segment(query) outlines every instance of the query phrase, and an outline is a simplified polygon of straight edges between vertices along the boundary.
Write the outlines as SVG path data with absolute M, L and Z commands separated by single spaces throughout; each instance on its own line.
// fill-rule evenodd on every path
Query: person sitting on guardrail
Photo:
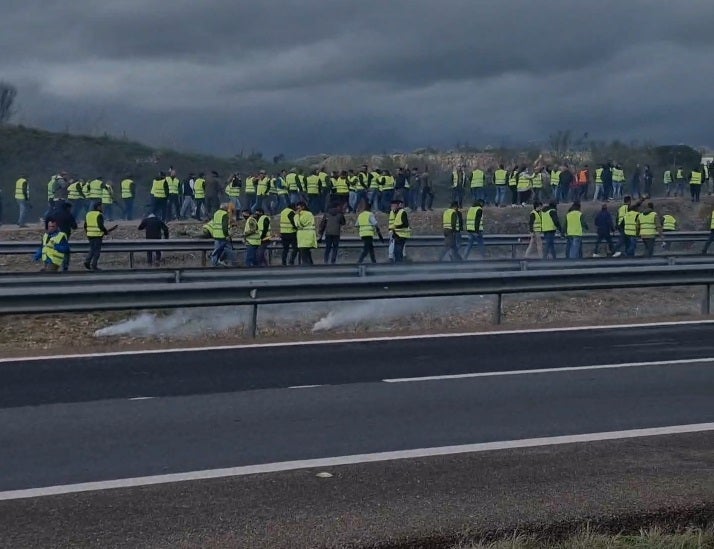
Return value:
M 118 224 L 108 229 L 104 226 L 103 207 L 101 202 L 95 202 L 93 209 L 86 214 L 84 228 L 89 244 L 89 252 L 85 258 L 84 265 L 85 269 L 95 271 L 99 270 L 98 263 L 101 253 L 102 243 L 104 237 L 118 228 Z
M 644 257 L 652 257 L 654 252 L 655 243 L 655 239 L 658 234 L 662 238 L 662 228 L 657 214 L 654 210 L 654 206 L 652 202 L 648 202 L 643 212 L 640 213 L 637 219 L 638 229 L 638 233 L 642 240 L 645 250 Z
M 297 243 L 300 256 L 301 265 L 313 265 L 313 261 L 311 251 L 313 248 L 317 248 L 317 237 L 315 229 L 315 221 L 314 216 L 303 200 L 296 204 L 295 224 L 297 229 Z
M 70 251 L 67 235 L 59 229 L 57 222 L 53 218 L 49 217 L 46 219 L 47 229 L 42 238 L 42 244 L 35 254 L 34 261 L 42 261 L 42 271 L 55 272 L 59 271 L 64 265 L 65 257 Z
M 553 259 L 557 258 L 555 243 L 556 230 L 562 234 L 564 232 L 560 223 L 557 210 L 557 202 L 554 198 L 542 211 L 541 216 L 541 226 L 543 237 L 543 259 L 547 259 L 550 255 Z
M 565 225 L 565 229 L 567 241 L 567 250 L 566 257 L 569 259 L 582 259 L 582 239 L 584 232 L 588 227 L 583 219 L 580 202 L 574 202 L 566 215 Z
M 150 213 L 147 217 L 142 220 L 137 230 L 141 231 L 145 231 L 145 238 L 151 240 L 160 240 L 163 234 L 164 239 L 169 239 L 169 231 L 168 226 L 153 213 Z M 154 264 L 154 257 L 156 260 L 156 264 L 159 265 L 161 261 L 162 255 L 160 250 L 154 251 L 147 251 L 147 262 L 150 267 Z
M 449 255 L 452 262 L 456 261 L 459 262 L 463 260 L 459 253 L 458 248 L 461 232 L 463 228 L 463 219 L 460 208 L 459 202 L 453 201 L 448 208 L 444 211 L 443 220 L 444 248 L 440 256 L 439 261 L 443 261 Z
M 663 233 L 669 233 L 677 231 L 677 221 L 675 217 L 669 213 L 664 213 L 662 220 L 662 227 Z M 662 246 L 663 250 L 669 251 L 671 248 L 671 241 L 665 237 Z

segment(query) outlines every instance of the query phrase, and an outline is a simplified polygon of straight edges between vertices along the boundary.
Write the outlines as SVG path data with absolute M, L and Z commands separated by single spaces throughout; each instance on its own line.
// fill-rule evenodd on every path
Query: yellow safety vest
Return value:
M 289 191 L 294 192 L 298 192 L 298 186 L 297 173 L 291 172 L 286 175 L 286 183 Z
M 317 248 L 317 236 L 315 230 L 315 223 L 314 216 L 309 210 L 302 210 L 296 214 L 295 221 L 297 228 L 297 238 L 298 248 L 304 249 L 307 248 Z
M 307 194 L 312 196 L 319 195 L 320 191 L 320 179 L 318 175 L 312 174 L 307 177 L 306 185 L 307 187 Z
M 612 168 L 613 181 L 616 182 L 623 182 L 625 181 L 624 170 L 616 168 Z
M 508 172 L 503 169 L 499 169 L 495 171 L 494 175 L 494 179 L 495 185 L 505 185 L 506 183 Z
M 113 190 L 109 184 L 105 184 L 104 188 L 102 190 L 102 204 L 112 204 L 114 201 Z
M 543 173 L 539 172 L 535 174 L 534 175 L 532 181 L 532 185 L 534 189 L 541 189 L 543 186 L 542 174 Z
M 67 187 L 68 193 L 68 200 L 78 200 L 82 198 L 82 196 L 80 193 L 80 186 L 79 182 L 74 182 Z
M 710 225 L 710 229 L 713 230 L 714 230 L 714 212 L 712 212 L 711 222 Z
M 551 172 L 550 178 L 550 182 L 551 186 L 559 186 L 560 182 L 560 177 L 561 171 L 559 170 L 555 170 Z
M 296 229 L 289 219 L 289 214 L 294 212 L 294 210 L 286 207 L 281 211 L 280 216 L 280 234 L 292 234 L 296 233 Z
M 391 190 L 395 188 L 395 179 L 393 176 L 389 175 L 383 178 L 383 185 L 382 190 Z
M 358 216 L 357 220 L 359 232 L 359 237 L 376 237 L 376 230 L 374 226 L 370 223 L 371 211 L 366 210 L 361 212 Z
M 518 174 L 514 172 L 510 175 L 508 183 L 510 187 L 514 187 L 517 186 L 518 182 Z
M 637 211 L 632 210 L 628 210 L 624 218 L 624 232 L 626 236 L 637 236 L 637 221 L 639 214 Z
M 405 209 L 400 209 L 395 213 L 394 229 L 393 229 L 396 235 L 402 238 L 411 238 L 411 228 L 407 227 L 397 228 L 396 225 L 403 223 L 403 218 L 406 214 Z
M 96 179 L 89 182 L 89 192 L 88 194 L 90 199 L 101 199 L 104 183 L 100 180 Z
M 684 173 L 682 169 L 678 169 L 676 172 L 676 179 L 684 179 Z
M 255 194 L 256 190 L 255 183 L 255 178 L 251 176 L 245 179 L 245 190 L 246 194 Z
M 120 182 L 121 196 L 122 199 L 130 199 L 134 197 L 133 188 L 133 180 L 129 179 L 125 179 Z
M 471 183 L 471 188 L 479 188 L 484 187 L 485 179 L 485 175 L 482 169 L 477 169 L 472 172 Z
M 232 181 L 227 184 L 225 190 L 226 195 L 232 198 L 238 198 L 240 195 L 240 186 L 239 186 Z
M 575 237 L 584 235 L 583 234 L 582 222 L 581 218 L 583 213 L 577 210 L 574 210 L 567 213 L 566 217 L 567 225 L 567 236 L 571 236 Z
M 258 224 L 257 220 L 253 217 L 249 217 L 246 222 L 244 230 L 244 235 L 246 243 L 252 246 L 260 246 L 261 244 L 260 234 L 258 228 Z
M 691 174 L 690 184 L 693 185 L 701 185 L 702 181 L 702 176 L 701 172 L 696 171 L 692 171 Z
M 390 210 L 388 220 L 388 228 L 391 232 L 394 228 L 394 224 L 396 216 L 396 212 Z
M 652 237 L 657 234 L 656 227 L 656 221 L 657 215 L 654 211 L 646 214 L 644 213 L 640 214 L 639 218 L 640 226 L 640 236 L 644 238 L 645 237 Z
M 458 171 L 454 170 L 453 172 L 452 170 L 452 187 L 455 188 L 459 186 L 459 183 L 460 175 Z
M 150 192 L 151 195 L 156 198 L 167 198 L 165 186 L 166 180 L 164 179 L 153 179 L 152 186 Z
M 541 222 L 541 231 L 545 233 L 546 232 L 552 232 L 556 230 L 556 226 L 554 222 L 550 213 L 553 210 L 551 209 L 541 212 L 540 220 Z
M 59 267 L 63 264 L 65 253 L 56 250 L 55 246 L 67 240 L 66 234 L 62 232 L 59 232 L 51 237 L 46 232 L 43 236 L 42 243 L 42 262 L 46 263 L 49 258 L 51 263 Z
M 197 178 L 194 182 L 194 197 L 197 199 L 205 199 L 205 178 Z
M 381 185 L 381 181 L 382 177 L 380 174 L 375 171 L 376 172 L 371 172 L 372 178 L 370 181 L 369 186 L 370 189 L 379 189 Z
M 168 184 L 169 190 L 169 194 L 171 194 L 178 195 L 179 193 L 180 182 L 178 178 L 167 177 L 166 180 Z
M 602 176 L 604 169 L 602 168 L 597 168 L 595 171 L 595 183 L 603 183 Z
M 51 201 L 54 197 L 54 188 L 56 180 L 56 176 L 52 176 L 47 185 L 47 196 L 49 201 Z
M 619 225 L 620 223 L 625 217 L 628 211 L 628 207 L 625 203 L 618 208 L 617 217 L 617 224 Z
M 265 230 L 266 234 L 264 240 L 268 241 L 271 237 L 269 231 L 270 217 L 264 214 L 259 217 L 258 221 L 259 237 Z
M 336 194 L 349 194 L 349 188 L 348 183 L 346 178 L 340 177 L 334 180 L 334 189 Z
M 676 231 L 676 218 L 668 213 L 663 216 L 663 231 Z
M 22 200 L 29 199 L 29 184 L 25 178 L 20 178 L 16 181 L 15 190 L 15 199 Z M 24 186 L 27 184 L 27 187 Z
M 268 194 L 268 190 L 270 186 L 270 179 L 266 176 L 258 181 L 256 194 L 259 196 L 264 196 Z
M 473 206 L 469 208 L 467 213 L 466 226 L 466 230 L 470 232 L 480 232 L 484 230 L 483 221 L 483 214 L 481 217 L 478 229 L 475 224 L 478 212 L 484 209 L 480 206 Z
M 517 191 L 521 192 L 529 190 L 531 187 L 531 179 L 524 174 L 520 174 L 517 184 Z
M 663 180 L 664 184 L 671 184 L 672 180 L 671 170 L 666 170 L 663 175 Z
M 85 219 L 85 229 L 87 237 L 102 237 L 103 233 L 99 227 L 98 219 L 101 214 L 102 213 L 98 211 L 94 210 L 87 213 Z
M 219 209 L 214 213 L 211 224 L 211 233 L 214 239 L 226 239 L 228 235 L 226 233 L 223 228 L 223 220 L 228 214 L 227 210 Z

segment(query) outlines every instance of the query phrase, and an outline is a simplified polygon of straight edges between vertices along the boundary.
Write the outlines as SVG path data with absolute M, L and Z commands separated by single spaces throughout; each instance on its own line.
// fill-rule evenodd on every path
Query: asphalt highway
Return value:
M 714 324 L 682 324 L 678 325 L 388 340 L 312 345 L 265 346 L 196 352 L 175 352 L 0 362 L 0 497 L 10 491 L 274 463 L 497 442 L 699 424 L 714 424 Z M 713 447 L 711 432 L 697 435 L 695 451 L 711 457 Z M 13 515 L 12 500 L 0 504 L 0 518 Z M 405 458 L 400 465 L 403 475 L 417 462 Z

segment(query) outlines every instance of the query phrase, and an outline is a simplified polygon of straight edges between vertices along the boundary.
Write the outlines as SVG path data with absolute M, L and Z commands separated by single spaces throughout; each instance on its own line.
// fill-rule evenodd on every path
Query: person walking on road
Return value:
M 85 258 L 84 265 L 85 269 L 94 271 L 101 270 L 98 266 L 98 263 L 101 253 L 103 238 L 118 228 L 118 224 L 108 229 L 104 225 L 103 209 L 101 201 L 94 204 L 93 209 L 86 214 L 84 228 L 87 237 L 89 242 L 89 252 Z

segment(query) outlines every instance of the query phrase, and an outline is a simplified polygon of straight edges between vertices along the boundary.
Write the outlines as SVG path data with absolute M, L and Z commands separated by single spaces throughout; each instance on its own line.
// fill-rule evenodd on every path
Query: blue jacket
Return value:
M 601 210 L 597 215 L 595 219 L 595 224 L 597 231 L 597 235 L 605 235 L 609 234 L 614 230 L 614 226 L 612 217 L 608 210 Z
M 55 250 L 61 253 L 65 254 L 70 252 L 70 247 L 67 239 L 64 239 L 61 243 L 55 246 Z M 37 261 L 41 260 L 42 254 L 43 246 L 41 245 L 34 255 L 34 260 Z M 50 238 L 56 236 L 60 231 L 58 230 L 52 233 L 47 233 Z M 47 263 L 51 262 L 48 258 Z

